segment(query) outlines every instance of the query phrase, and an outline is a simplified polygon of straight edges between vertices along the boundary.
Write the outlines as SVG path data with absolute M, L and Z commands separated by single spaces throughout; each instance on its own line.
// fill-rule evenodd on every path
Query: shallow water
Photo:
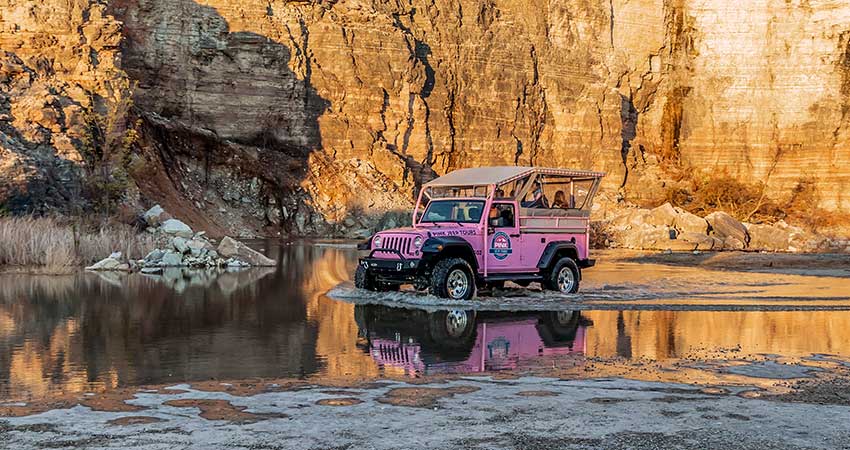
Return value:
M 349 280 L 356 263 L 356 253 L 350 246 L 297 244 L 283 247 L 267 245 L 266 254 L 279 260 L 279 267 L 230 273 L 171 271 L 160 277 L 82 273 L 70 276 L 0 275 L 0 399 L 9 402 L 66 393 L 102 391 L 121 386 L 251 378 L 298 378 L 408 376 L 505 370 L 614 357 L 632 360 L 710 359 L 733 350 L 736 358 L 766 354 L 803 358 L 819 353 L 850 358 L 850 294 L 847 279 L 789 274 L 731 272 L 635 263 L 604 264 L 586 272 L 582 297 L 562 297 L 516 288 L 482 296 L 455 313 L 458 307 L 423 294 L 365 294 L 352 288 Z M 416 307 L 399 309 L 399 301 Z

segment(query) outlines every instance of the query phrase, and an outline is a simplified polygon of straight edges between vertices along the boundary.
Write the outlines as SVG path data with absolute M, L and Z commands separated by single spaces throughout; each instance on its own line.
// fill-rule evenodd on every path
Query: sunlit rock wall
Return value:
M 168 177 L 155 178 L 157 187 L 142 186 L 149 196 L 189 200 L 184 205 L 231 227 L 269 225 L 297 233 L 355 230 L 388 209 L 408 209 L 414 191 L 424 181 L 458 167 L 503 164 L 569 166 L 607 171 L 603 197 L 638 201 L 657 198 L 669 182 L 694 169 L 709 176 L 725 174 L 768 184 L 770 196 L 785 196 L 802 178 L 816 179 L 823 207 L 846 210 L 850 205 L 843 194 L 850 172 L 847 132 L 850 59 L 848 52 L 850 5 L 839 1 L 758 0 L 738 3 L 718 0 L 503 1 L 483 0 L 297 2 L 214 0 L 111 0 L 107 12 L 122 23 L 121 68 L 139 83 L 135 101 L 147 124 L 144 148 L 155 149 Z M 22 33 L 5 27 L 4 36 Z

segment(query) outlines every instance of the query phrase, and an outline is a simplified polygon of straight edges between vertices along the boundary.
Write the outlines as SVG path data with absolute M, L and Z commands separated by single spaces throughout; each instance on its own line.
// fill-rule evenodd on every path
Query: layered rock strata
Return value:
M 653 202 L 684 179 L 725 175 L 766 185 L 768 196 L 784 197 L 802 180 L 816 180 L 820 207 L 845 213 L 850 206 L 844 193 L 850 178 L 847 123 L 850 100 L 850 4 L 832 0 L 758 0 L 742 3 L 713 0 L 619 0 L 582 2 L 457 0 L 395 2 L 371 0 L 301 2 L 209 0 L 75 0 L 59 2 L 0 2 L 1 41 L 5 56 L 0 84 L 4 117 L 0 193 L 4 206 L 58 204 L 70 196 L 71 174 L 53 178 L 48 172 L 78 165 L 79 140 L 73 125 L 74 107 L 87 108 L 86 98 L 103 94 L 108 79 L 126 77 L 137 82 L 134 114 L 143 121 L 138 149 L 145 175 L 136 177 L 144 203 L 160 202 L 197 228 L 243 230 L 243 234 L 354 234 L 376 226 L 387 211 L 407 211 L 416 188 L 429 179 L 458 167 L 509 164 L 568 166 L 608 171 L 601 201 Z M 40 179 L 55 188 L 40 188 Z

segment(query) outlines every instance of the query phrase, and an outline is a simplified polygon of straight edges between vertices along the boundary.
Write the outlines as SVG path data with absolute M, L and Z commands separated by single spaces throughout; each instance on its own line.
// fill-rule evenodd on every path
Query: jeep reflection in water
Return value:
M 423 187 L 414 210 L 412 227 L 387 230 L 378 233 L 357 247 L 363 252 L 355 276 L 356 287 L 377 291 L 397 290 L 401 284 L 411 284 L 418 290 L 429 290 L 434 296 L 455 299 L 471 299 L 478 287 L 501 287 L 506 280 L 525 286 L 537 280 L 546 289 L 570 294 L 578 291 L 582 268 L 592 267 L 595 262 L 588 255 L 590 207 L 604 173 L 565 169 L 517 167 L 462 168 L 430 182 Z

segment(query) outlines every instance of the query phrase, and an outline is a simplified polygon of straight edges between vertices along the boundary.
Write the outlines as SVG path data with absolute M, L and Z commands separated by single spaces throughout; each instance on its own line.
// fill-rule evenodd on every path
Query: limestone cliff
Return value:
M 478 165 L 527 164 L 592 168 L 609 172 L 602 196 L 608 201 L 652 201 L 684 176 L 728 175 L 767 185 L 768 196 L 784 196 L 802 179 L 815 179 L 822 207 L 847 212 L 850 201 L 843 193 L 850 178 L 847 123 L 850 117 L 850 5 L 836 0 L 758 0 L 734 3 L 723 0 L 482 0 L 338 1 L 132 0 L 0 1 L 0 41 L 6 53 L 0 85 L 3 98 L 2 188 L 35 179 L 42 165 L 25 163 L 34 154 L 73 165 L 75 138 L 62 103 L 85 105 L 73 92 L 100 93 L 107 78 L 127 76 L 136 81 L 134 114 L 143 120 L 137 151 L 149 176 L 135 176 L 144 200 L 159 201 L 172 211 L 184 205 L 188 220 L 197 226 L 245 229 L 248 235 L 278 229 L 294 233 L 331 233 L 371 226 L 387 210 L 409 208 L 413 192 L 424 181 L 455 168 Z

